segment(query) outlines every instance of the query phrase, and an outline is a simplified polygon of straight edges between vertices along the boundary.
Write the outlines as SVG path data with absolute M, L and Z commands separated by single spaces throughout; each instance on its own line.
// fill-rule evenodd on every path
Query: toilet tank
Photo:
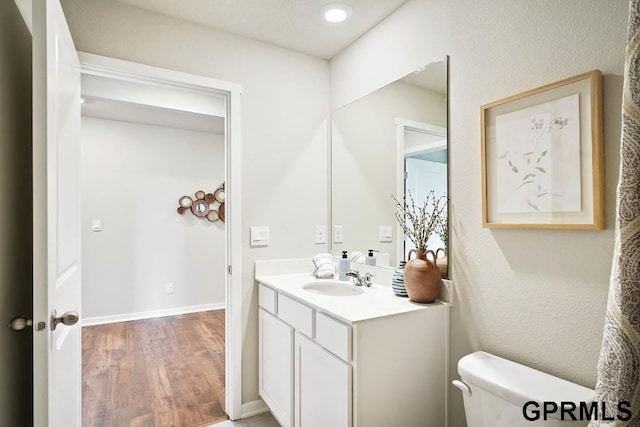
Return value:
M 458 364 L 458 371 L 463 383 L 454 381 L 454 385 L 462 389 L 467 423 L 467 427 L 522 427 L 536 425 L 542 425 L 556 427 L 570 427 L 587 426 L 589 422 L 586 413 L 580 414 L 581 405 L 589 409 L 594 397 L 593 390 L 485 352 L 479 351 L 463 357 Z M 554 405 L 558 408 L 553 411 Z

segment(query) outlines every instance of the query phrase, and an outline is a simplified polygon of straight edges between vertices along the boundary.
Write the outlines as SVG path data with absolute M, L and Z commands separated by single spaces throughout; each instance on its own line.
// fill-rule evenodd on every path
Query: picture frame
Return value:
M 588 72 L 486 104 L 481 107 L 481 129 L 482 195 L 483 227 L 490 228 L 601 230 L 605 228 L 602 93 L 602 75 L 599 70 Z

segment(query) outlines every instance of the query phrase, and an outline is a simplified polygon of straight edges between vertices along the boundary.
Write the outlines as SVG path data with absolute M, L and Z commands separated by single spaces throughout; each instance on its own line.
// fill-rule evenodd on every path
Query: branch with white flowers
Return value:
M 409 200 L 402 203 L 397 200 L 395 196 L 391 196 L 396 203 L 396 207 L 395 216 L 404 233 L 414 244 L 417 249 L 426 250 L 428 241 L 431 236 L 441 224 L 441 217 L 446 216 L 446 195 L 436 198 L 434 191 L 430 190 L 423 206 L 417 206 L 413 197 L 408 190 L 408 196 Z
M 444 248 L 448 248 L 448 213 L 446 207 L 446 200 L 445 202 L 445 206 L 440 212 L 437 223 L 435 225 L 434 231 L 437 236 L 441 239 L 444 244 Z

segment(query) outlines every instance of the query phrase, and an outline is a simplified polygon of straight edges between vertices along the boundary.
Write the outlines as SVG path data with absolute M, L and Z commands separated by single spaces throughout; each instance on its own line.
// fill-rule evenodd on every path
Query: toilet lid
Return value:
M 517 363 L 485 352 L 479 351 L 463 357 L 458 364 L 458 371 L 463 381 L 481 388 L 520 407 L 529 401 L 542 402 L 556 402 L 559 406 L 561 402 L 573 402 L 579 407 L 581 401 L 589 404 L 593 401 L 595 392 L 591 389 L 582 386 Z

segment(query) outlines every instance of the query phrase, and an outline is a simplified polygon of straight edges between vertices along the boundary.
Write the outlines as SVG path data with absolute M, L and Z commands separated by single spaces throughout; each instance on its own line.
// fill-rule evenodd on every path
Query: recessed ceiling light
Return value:
M 332 23 L 340 23 L 346 20 L 351 14 L 352 10 L 348 5 L 341 3 L 331 3 L 324 6 L 321 10 L 323 16 L 326 21 Z

